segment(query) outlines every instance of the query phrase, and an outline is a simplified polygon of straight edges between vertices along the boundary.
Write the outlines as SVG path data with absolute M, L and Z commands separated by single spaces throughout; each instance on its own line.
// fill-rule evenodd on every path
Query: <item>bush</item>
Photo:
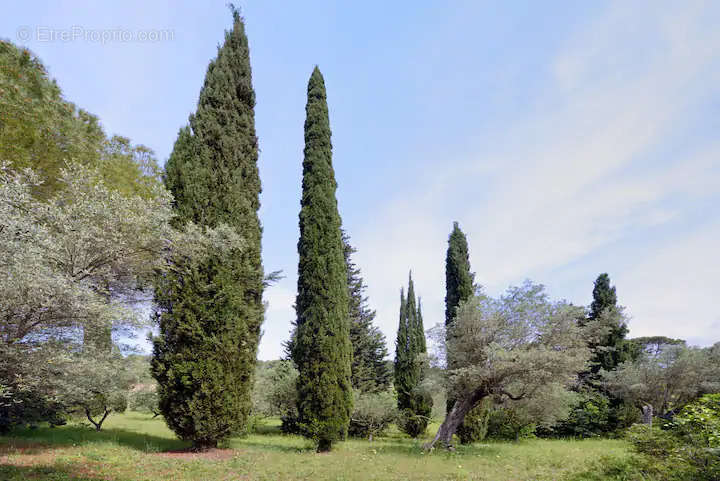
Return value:
M 398 427 L 405 433 L 414 438 L 424 434 L 430 421 L 432 410 L 433 400 L 431 394 L 421 386 L 418 386 L 408 398 L 409 405 L 399 413 L 398 420 Z
M 535 436 L 535 432 L 536 424 L 529 420 L 518 411 L 512 408 L 504 407 L 500 407 L 491 410 L 488 421 L 487 437 L 495 439 L 510 440 L 518 440 L 524 438 L 531 438 Z
M 155 386 L 147 387 L 148 386 L 143 386 L 138 389 L 133 391 L 130 395 L 129 406 L 131 410 L 139 412 L 148 412 L 153 414 L 153 417 L 157 417 L 161 414 L 159 410 L 158 402 L 159 400 Z
M 540 433 L 543 436 L 566 436 L 587 438 L 600 436 L 615 432 L 620 432 L 636 423 L 640 422 L 640 410 L 632 404 L 616 400 L 612 400 L 600 392 L 588 390 L 577 394 L 578 398 L 566 418 Z
M 34 426 L 42 422 L 48 422 L 51 426 L 62 425 L 66 424 L 65 406 L 31 390 L 14 389 L 0 385 L 0 434 L 4 434 L 16 427 Z
M 488 425 L 491 412 L 491 400 L 487 398 L 471 410 L 466 416 L 456 433 L 459 438 L 461 444 L 470 444 L 481 441 L 485 438 L 488 432 Z
M 675 431 L 689 442 L 694 445 L 705 447 L 711 449 L 716 448 L 720 448 L 720 394 L 709 394 L 702 397 L 696 401 L 684 407 L 674 418 L 669 427 Z
M 391 392 L 381 392 L 379 393 L 370 393 L 356 394 L 354 408 L 351 418 L 349 428 L 349 435 L 355 437 L 366 437 L 371 439 L 375 436 L 379 436 L 383 434 L 390 424 L 396 421 L 398 417 L 396 405 L 397 401 Z

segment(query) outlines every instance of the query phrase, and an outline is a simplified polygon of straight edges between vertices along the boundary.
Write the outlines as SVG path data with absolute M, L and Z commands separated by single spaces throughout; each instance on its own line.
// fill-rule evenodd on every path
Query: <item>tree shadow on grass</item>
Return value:
M 236 438 L 231 440 L 229 444 L 231 448 L 239 449 L 248 448 L 257 448 L 269 451 L 288 453 L 294 453 L 315 452 L 315 447 L 309 442 L 305 443 L 302 445 L 289 445 L 282 442 L 273 443 L 271 439 L 267 440 L 263 439 L 241 438 Z
M 56 428 L 43 428 L 19 430 L 10 433 L 1 443 L 20 446 L 31 444 L 45 446 L 81 446 L 104 443 L 111 443 L 145 452 L 153 452 L 173 450 L 178 450 L 188 447 L 189 443 L 176 439 L 161 437 L 143 433 L 114 428 L 106 428 L 99 432 L 84 426 L 69 425 Z
M 106 477 L 95 477 L 66 467 L 44 466 L 22 466 L 0 465 L 0 478 L 4 481 L 18 481 L 31 479 L 61 481 L 69 480 L 78 481 L 107 481 Z

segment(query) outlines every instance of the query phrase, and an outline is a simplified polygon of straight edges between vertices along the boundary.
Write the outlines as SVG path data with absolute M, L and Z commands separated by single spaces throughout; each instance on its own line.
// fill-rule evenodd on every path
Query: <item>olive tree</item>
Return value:
M 439 441 L 448 448 L 452 447 L 452 438 L 468 412 L 484 399 L 492 396 L 499 400 L 522 401 L 528 404 L 533 398 L 546 396 L 549 391 L 556 392 L 565 390 L 577 377 L 577 373 L 585 368 L 590 355 L 586 337 L 576 321 L 583 309 L 564 302 L 550 302 L 543 286 L 527 282 L 521 286 L 509 288 L 498 300 L 479 294 L 460 304 L 455 321 L 448 329 L 452 330 L 447 337 L 447 372 L 446 379 L 448 391 L 456 401 L 433 439 L 426 447 L 431 448 Z M 533 409 L 542 408 L 542 403 L 533 403 Z
M 642 410 L 644 423 L 651 424 L 653 415 L 663 416 L 669 411 L 679 408 L 703 394 L 718 389 L 717 379 L 720 372 L 717 365 L 713 360 L 711 349 L 690 348 L 682 344 L 666 344 L 655 350 L 647 350 L 636 360 L 623 363 L 614 371 L 600 371 L 601 378 L 608 390 L 625 401 L 633 404 Z

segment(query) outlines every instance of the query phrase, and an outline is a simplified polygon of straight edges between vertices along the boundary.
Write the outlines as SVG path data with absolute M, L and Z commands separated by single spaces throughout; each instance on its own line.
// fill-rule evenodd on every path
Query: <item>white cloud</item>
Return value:
M 550 271 L 570 264 L 613 242 L 622 244 L 630 231 L 682 220 L 693 203 L 720 191 L 720 145 L 701 139 L 691 148 L 667 151 L 678 142 L 674 135 L 681 129 L 691 132 L 698 106 L 718 96 L 720 29 L 707 19 L 706 5 L 670 4 L 661 9 L 655 4 L 617 3 L 585 30 L 575 33 L 551 63 L 552 79 L 533 114 L 505 126 L 505 134 L 488 154 L 471 155 L 446 164 L 440 177 L 435 176 L 439 164 L 435 163 L 422 182 L 392 201 L 355 235 L 359 261 L 368 282 L 370 299 L 378 309 L 380 324 L 390 340 L 394 339 L 398 290 L 406 282 L 407 270 L 412 267 L 420 293 L 424 295 L 427 325 L 443 320 L 444 254 L 452 220 L 460 220 L 470 240 L 471 258 L 480 278 L 494 292 L 527 276 L 552 284 Z M 684 308 L 689 317 L 683 327 L 687 337 L 718 337 L 717 318 L 712 319 L 711 293 L 697 290 L 695 284 L 712 285 L 718 264 L 691 271 L 696 281 L 674 286 L 672 301 L 666 298 L 664 289 L 652 283 L 639 287 L 640 274 L 616 273 L 623 281 L 623 299 L 638 320 L 637 332 L 649 332 L 655 318 L 657 327 L 669 325 Z M 719 238 L 715 229 L 706 243 L 693 237 L 675 236 L 676 250 L 662 255 L 648 250 L 642 271 L 660 274 L 667 257 L 681 270 L 684 251 L 694 253 L 692 265 L 714 255 L 713 245 Z M 588 272 L 588 291 L 597 272 Z M 653 311 L 643 299 L 657 299 Z M 475 184 L 484 195 L 472 195 Z M 667 317 L 659 315 L 667 302 Z

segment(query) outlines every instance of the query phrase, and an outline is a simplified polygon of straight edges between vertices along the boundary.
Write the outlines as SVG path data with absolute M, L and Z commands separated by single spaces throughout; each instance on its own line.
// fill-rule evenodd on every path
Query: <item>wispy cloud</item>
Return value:
M 552 285 L 557 269 L 583 269 L 581 261 L 612 244 L 614 249 L 624 249 L 628 243 L 646 242 L 641 264 L 610 273 L 622 282 L 621 298 L 633 315 L 632 334 L 671 333 L 704 342 L 720 337 L 711 292 L 697 291 L 697 284 L 712 285 L 720 269 L 714 247 L 720 238 L 717 228 L 701 234 L 673 232 L 670 248 L 660 240 L 629 235 L 676 222 L 681 226 L 699 203 L 720 193 L 720 146 L 715 135 L 698 135 L 706 118 L 697 113 L 709 102 L 720 99 L 720 29 L 708 19 L 708 10 L 717 7 L 709 3 L 659 5 L 616 2 L 602 16 L 567 39 L 567 46 L 549 61 L 549 80 L 531 113 L 501 126 L 504 132 L 494 147 L 443 165 L 441 177 L 426 171 L 423 182 L 397 194 L 355 237 L 359 248 L 358 259 L 370 286 L 370 298 L 379 311 L 382 328 L 391 340 L 394 336 L 398 291 L 411 267 L 424 299 L 428 321 L 442 321 L 444 289 L 444 254 L 452 220 L 460 220 L 470 240 L 471 260 L 478 272 L 478 280 L 494 292 L 527 276 Z M 673 269 L 664 275 L 692 278 L 694 282 L 674 284 L 671 299 L 661 283 L 648 283 L 643 271 L 661 279 L 665 269 Z M 588 296 L 598 271 L 583 272 Z M 576 293 L 576 287 L 561 286 L 553 291 Z M 720 222 L 718 209 L 707 214 Z M 683 263 L 686 254 L 693 261 Z

